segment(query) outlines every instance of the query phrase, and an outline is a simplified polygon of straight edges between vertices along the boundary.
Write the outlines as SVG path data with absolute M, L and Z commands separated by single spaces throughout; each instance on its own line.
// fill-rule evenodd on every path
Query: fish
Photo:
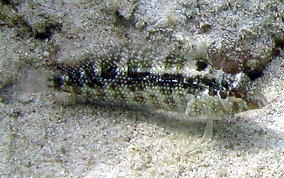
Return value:
M 53 63 L 50 68 L 55 72 L 48 80 L 48 86 L 60 91 L 78 94 L 100 103 L 114 103 L 118 105 L 132 105 L 154 109 L 161 109 L 185 114 L 190 117 L 206 117 L 208 120 L 203 138 L 211 138 L 213 134 L 213 120 L 249 110 L 256 109 L 263 107 L 265 101 L 263 96 L 261 96 L 255 92 L 250 91 L 249 87 L 251 83 L 250 79 L 244 73 L 230 74 L 213 68 L 208 65 L 201 69 L 198 69 L 197 64 L 191 61 L 186 64 L 178 65 L 175 63 L 168 65 L 140 62 L 137 60 L 128 61 L 130 60 L 123 60 L 118 57 L 108 57 L 102 58 L 86 59 L 74 64 L 65 64 Z

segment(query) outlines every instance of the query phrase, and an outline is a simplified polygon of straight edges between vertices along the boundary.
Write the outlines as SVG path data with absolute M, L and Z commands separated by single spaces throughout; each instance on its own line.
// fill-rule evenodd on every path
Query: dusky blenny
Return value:
M 61 91 L 75 93 L 90 98 L 101 103 L 115 103 L 119 105 L 132 105 L 157 109 L 162 109 L 182 113 L 192 117 L 199 117 L 204 116 L 208 118 L 208 123 L 205 133 L 205 137 L 212 135 L 213 125 L 213 119 L 217 119 L 229 115 L 261 107 L 264 101 L 258 96 L 248 90 L 249 81 L 245 74 L 241 73 L 234 75 L 223 72 L 223 71 L 210 68 L 210 64 L 204 71 L 196 71 L 195 67 L 185 66 L 163 65 L 165 66 L 151 64 L 122 62 L 116 58 L 111 57 L 102 59 L 88 59 L 73 65 L 63 64 L 53 64 L 50 68 L 55 72 L 48 80 L 48 85 Z

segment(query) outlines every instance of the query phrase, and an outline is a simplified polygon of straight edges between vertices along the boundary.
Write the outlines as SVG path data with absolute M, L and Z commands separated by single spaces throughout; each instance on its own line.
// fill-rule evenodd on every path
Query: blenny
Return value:
M 222 71 L 211 68 L 210 65 L 206 66 L 201 70 L 197 70 L 196 65 L 191 61 L 188 65 L 178 66 L 172 65 L 136 64 L 110 57 L 103 59 L 88 59 L 74 65 L 53 64 L 51 68 L 55 71 L 53 76 L 48 81 L 50 86 L 59 90 L 79 94 L 93 99 L 101 103 L 111 103 L 143 106 L 151 108 L 169 110 L 169 111 L 180 112 L 192 117 L 201 117 L 206 116 L 208 120 L 204 136 L 211 137 L 213 130 L 213 119 L 221 118 L 225 116 L 244 111 L 261 107 L 264 102 L 246 88 L 249 82 L 247 77 L 242 73 L 234 75 L 226 73 Z

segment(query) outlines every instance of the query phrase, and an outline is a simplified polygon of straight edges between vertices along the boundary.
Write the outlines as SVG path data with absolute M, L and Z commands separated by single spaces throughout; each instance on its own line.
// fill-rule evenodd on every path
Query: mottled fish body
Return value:
M 248 96 L 245 90 L 241 89 L 241 85 L 243 74 L 231 75 L 218 70 L 208 68 L 206 72 L 202 71 L 195 71 L 195 73 L 187 73 L 188 68 L 184 67 L 183 70 L 176 70 L 174 66 L 163 67 L 152 65 L 128 65 L 124 63 L 114 62 L 117 60 L 109 59 L 104 60 L 86 60 L 76 65 L 71 66 L 63 65 L 54 65 L 55 75 L 49 79 L 49 85 L 62 91 L 70 92 L 82 95 L 93 99 L 99 102 L 133 105 L 142 106 L 158 109 L 162 109 L 184 113 L 189 116 L 197 117 L 203 115 L 216 118 L 226 116 L 224 115 L 232 114 L 259 107 L 261 103 Z

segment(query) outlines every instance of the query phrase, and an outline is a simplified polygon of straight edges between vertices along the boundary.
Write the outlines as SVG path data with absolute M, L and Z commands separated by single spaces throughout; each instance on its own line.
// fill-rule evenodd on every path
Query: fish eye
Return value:
M 227 97 L 227 93 L 223 91 L 222 91 L 219 93 L 221 98 L 224 99 L 228 98 Z

